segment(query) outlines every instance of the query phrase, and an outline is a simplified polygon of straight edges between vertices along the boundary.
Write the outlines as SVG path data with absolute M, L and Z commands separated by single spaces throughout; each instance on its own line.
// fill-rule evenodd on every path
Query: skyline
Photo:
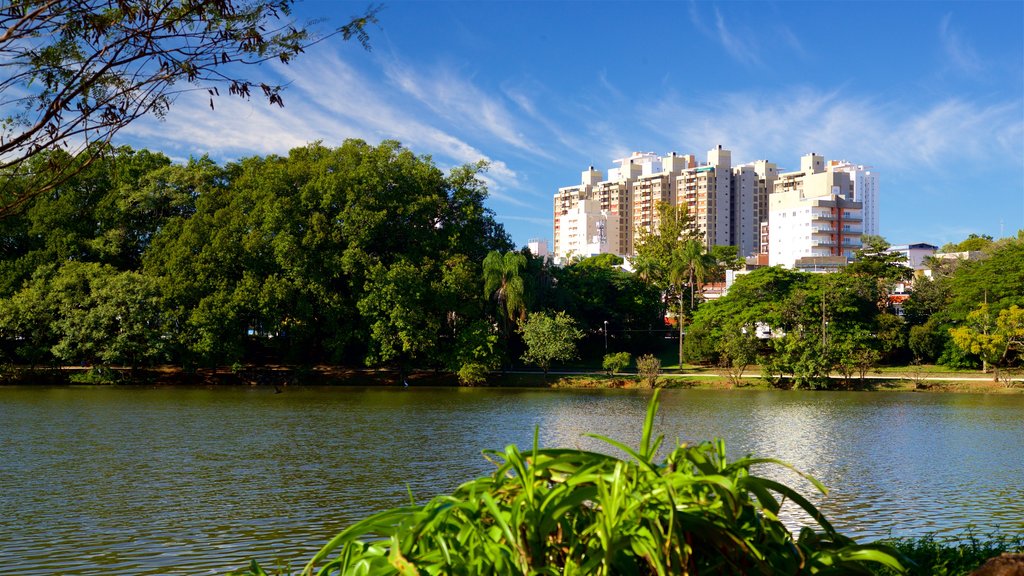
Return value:
M 971 233 L 1007 236 L 1024 226 L 1024 3 L 908 3 L 853 5 L 789 3 L 407 3 L 386 4 L 370 33 L 373 50 L 365 53 L 355 42 L 327 41 L 316 46 L 290 65 L 271 65 L 245 74 L 288 83 L 284 109 L 222 96 L 211 111 L 205 91 L 183 93 L 164 121 L 148 118 L 127 127 L 115 141 L 162 151 L 178 161 L 206 154 L 221 162 L 256 154 L 279 154 L 317 139 L 332 147 L 349 138 L 397 140 L 418 155 L 430 155 L 441 169 L 487 158 L 490 206 L 519 246 L 535 236 L 552 241 L 552 197 L 559 187 L 578 184 L 581 171 L 592 165 L 606 174 L 614 159 L 640 152 L 695 154 L 700 161 L 717 144 L 733 151 L 734 164 L 765 158 L 790 171 L 807 152 L 871 166 L 880 174 L 881 233 L 893 244 L 958 241 Z M 366 9 L 365 3 L 307 1 L 297 4 L 297 20 L 324 17 L 323 30 Z

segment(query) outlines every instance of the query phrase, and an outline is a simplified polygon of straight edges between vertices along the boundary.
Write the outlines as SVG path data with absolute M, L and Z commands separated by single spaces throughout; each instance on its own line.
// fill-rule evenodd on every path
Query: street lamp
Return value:
M 606 319 L 604 322 L 604 330 L 605 350 L 606 355 L 608 352 L 608 322 Z

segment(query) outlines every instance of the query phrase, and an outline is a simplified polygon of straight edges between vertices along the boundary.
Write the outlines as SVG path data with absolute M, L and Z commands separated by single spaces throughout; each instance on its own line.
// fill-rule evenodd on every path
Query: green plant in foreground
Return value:
M 787 485 L 751 474 L 752 466 L 770 464 L 793 468 L 776 459 L 747 457 L 728 463 L 723 441 L 678 446 L 660 464 L 654 459 L 664 437 L 653 438 L 653 422 L 659 404 L 656 392 L 648 406 L 640 446 L 635 450 L 613 439 L 591 435 L 627 453 L 628 460 L 583 450 L 538 448 L 535 436 L 533 449 L 524 455 L 514 444 L 501 451 L 484 452 L 499 466 L 492 475 L 463 484 L 451 495 L 436 497 L 424 506 L 412 505 L 381 512 L 352 525 L 333 538 L 305 565 L 302 575 L 551 574 L 578 575 L 647 574 L 662 576 L 680 574 L 868 574 L 883 566 L 902 574 L 904 570 L 894 550 L 884 545 L 860 545 L 838 533 L 808 500 Z M 795 539 L 777 516 L 784 500 L 793 501 L 818 523 L 820 532 L 804 527 Z M 255 561 L 243 575 L 265 575 Z M 816 480 L 797 471 L 824 493 L 826 489 Z

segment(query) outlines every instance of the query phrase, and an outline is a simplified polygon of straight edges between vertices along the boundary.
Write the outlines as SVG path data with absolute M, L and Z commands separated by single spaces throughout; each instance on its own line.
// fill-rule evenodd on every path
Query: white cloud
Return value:
M 187 93 L 180 98 L 164 122 L 148 119 L 129 126 L 125 131 L 126 136 L 144 141 L 146 145 L 162 149 L 184 150 L 188 154 L 211 153 L 223 157 L 257 154 L 282 154 L 295 147 L 320 139 L 329 145 L 339 145 L 345 138 L 359 138 L 372 142 L 395 138 L 414 151 L 425 151 L 456 164 L 488 161 L 490 166 L 486 179 L 495 199 L 519 205 L 526 204 L 501 190 L 520 188 L 519 174 L 503 160 L 491 158 L 478 147 L 435 125 L 436 115 L 422 113 L 415 104 L 396 96 L 394 92 L 359 73 L 334 53 L 325 51 L 290 66 L 275 66 L 274 70 L 290 85 L 284 94 L 286 108 L 270 107 L 255 97 L 251 102 L 225 97 L 215 100 L 217 110 L 210 110 L 204 92 Z M 500 118 L 503 113 L 493 112 L 488 118 Z
M 385 68 L 385 73 L 394 84 L 428 108 L 436 115 L 458 126 L 473 126 L 490 134 L 503 142 L 521 150 L 543 155 L 542 151 L 525 137 L 519 127 L 520 123 L 513 117 L 502 100 L 486 93 L 471 82 L 445 67 L 434 67 L 424 75 L 396 62 L 391 62 Z
M 1008 157 L 1024 161 L 1024 143 L 1019 137 L 1024 131 L 1021 102 L 981 104 L 960 99 L 948 99 L 912 109 L 900 102 L 887 102 L 874 98 L 844 96 L 842 91 L 822 91 L 796 88 L 770 96 L 746 93 L 731 93 L 694 103 L 685 103 L 671 97 L 655 104 L 657 122 L 648 126 L 666 138 L 700 150 L 718 144 L 732 148 L 734 162 L 765 158 L 787 165 L 796 165 L 799 156 L 811 151 L 834 157 L 869 163 L 879 166 L 902 167 L 908 162 L 922 163 L 936 168 L 951 160 L 1004 161 Z
M 948 60 L 953 67 L 963 72 L 973 74 L 982 71 L 985 65 L 972 46 L 965 40 L 951 26 L 952 13 L 947 13 L 940 22 L 939 31 L 939 37 Z
M 760 66 L 761 62 L 755 47 L 743 41 L 740 37 L 733 34 L 726 24 L 721 13 L 716 6 L 715 10 L 716 22 L 716 30 L 718 39 L 729 54 L 740 63 Z

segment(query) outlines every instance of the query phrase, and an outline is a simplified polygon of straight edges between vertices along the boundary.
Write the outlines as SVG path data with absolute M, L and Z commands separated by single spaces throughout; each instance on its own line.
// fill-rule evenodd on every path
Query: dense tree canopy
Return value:
M 511 249 L 508 237 L 483 203 L 487 192 L 478 176 L 484 165 L 462 167 L 445 175 L 430 162 L 389 141 L 376 147 L 350 140 L 335 150 L 316 144 L 294 150 L 286 157 L 247 158 L 220 168 L 205 158 L 174 166 L 161 155 L 122 149 L 36 199 L 25 213 L 3 223 L 11 231 L 3 264 L 3 336 L 16 360 L 141 364 L 171 360 L 194 366 L 246 361 L 337 362 L 398 366 L 429 365 L 455 369 L 477 353 L 458 346 L 480 346 L 480 321 L 487 317 L 481 262 L 489 251 Z M 18 310 L 31 311 L 40 321 L 30 324 Z
M 952 366 L 978 366 L 983 360 L 1004 369 L 1021 363 L 1020 309 L 1024 309 L 1024 234 L 990 242 L 979 259 L 935 266 L 931 279 L 916 278 L 910 298 L 898 310 L 887 295 L 895 282 L 908 280 L 909 269 L 885 250 L 884 239 L 870 239 L 853 264 L 837 274 L 811 274 L 770 266 L 740 275 L 723 298 L 704 302 L 701 287 L 736 265 L 735 250 L 718 246 L 709 251 L 687 228 L 688 218 L 662 206 L 663 234 L 645 236 L 631 273 L 621 258 L 609 255 L 581 258 L 561 268 L 514 246 L 485 204 L 484 163 L 444 171 L 393 141 L 374 146 L 352 139 L 335 149 L 312 143 L 282 156 L 250 157 L 221 166 L 205 157 L 176 164 L 160 153 L 120 147 L 92 161 L 0 223 L 0 350 L 2 362 L 30 366 L 65 364 L 139 367 L 169 362 L 189 368 L 247 364 L 331 364 L 449 371 L 468 384 L 482 382 L 489 372 L 522 359 L 546 368 L 580 354 L 595 365 L 607 354 L 625 352 L 638 358 L 677 345 L 664 323 L 666 312 L 688 318 L 683 349 L 687 360 L 724 367 L 737 385 L 746 368 L 756 362 L 767 380 L 813 387 L 832 385 L 827 375 L 841 373 L 848 382 L 878 362 L 936 361 Z M 7 186 L 27 187 L 31 177 L 11 174 Z

